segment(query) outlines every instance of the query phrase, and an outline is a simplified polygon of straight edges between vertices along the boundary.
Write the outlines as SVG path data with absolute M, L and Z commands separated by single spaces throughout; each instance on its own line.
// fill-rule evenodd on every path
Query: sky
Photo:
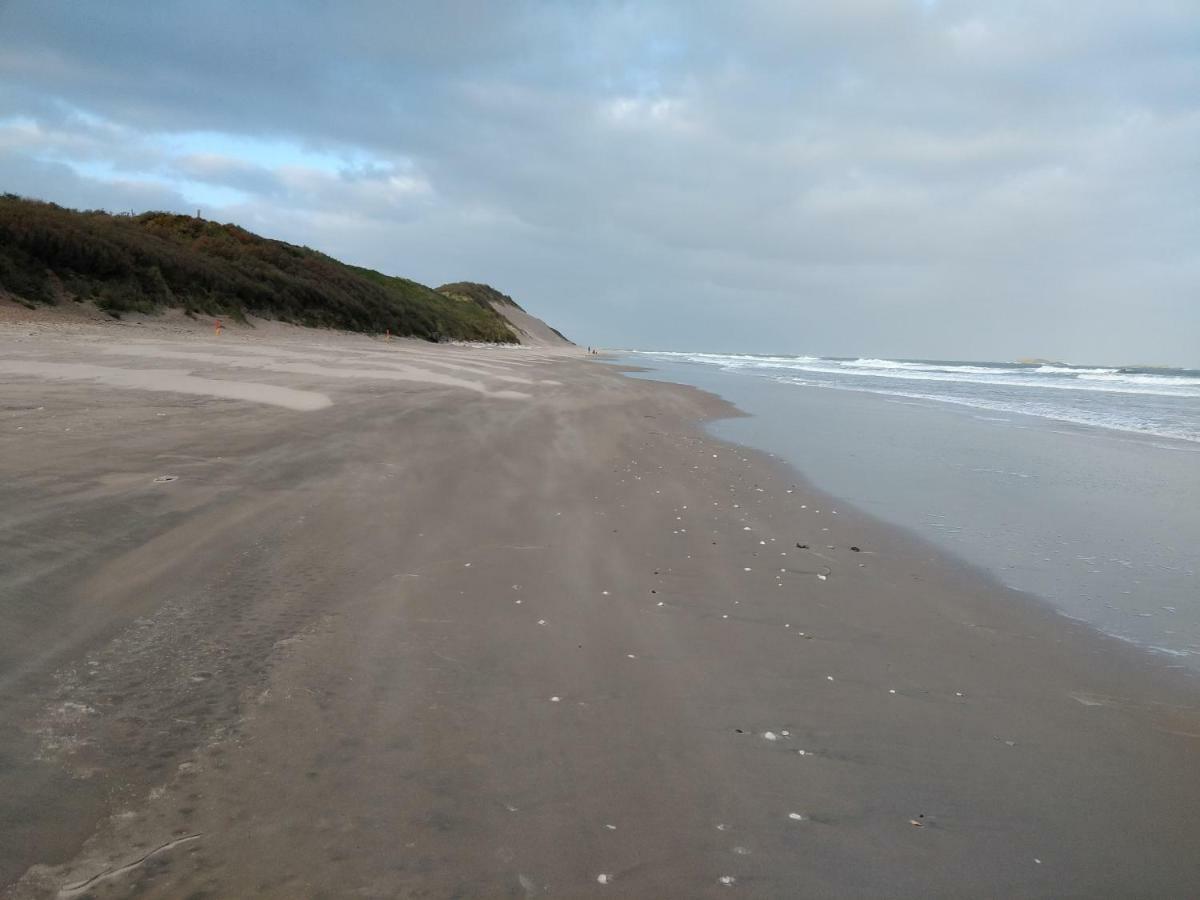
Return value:
M 489 282 L 581 343 L 609 347 L 982 360 L 1042 357 L 1069 361 L 1200 366 L 1200 3 L 1164 0 L 1061 2 L 914 0 L 603 2 L 452 0 L 429 2 L 0 0 L 0 189 L 86 209 L 191 211 L 431 285 L 463 279 Z

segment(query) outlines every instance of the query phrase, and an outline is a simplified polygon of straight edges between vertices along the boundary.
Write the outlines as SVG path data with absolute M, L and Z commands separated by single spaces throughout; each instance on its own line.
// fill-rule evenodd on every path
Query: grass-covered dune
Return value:
M 153 313 L 173 306 L 194 314 L 224 315 L 239 319 L 251 315 L 307 326 L 420 337 L 428 340 L 451 339 L 511 343 L 519 339 L 506 320 L 491 307 L 468 298 L 440 293 L 413 281 L 346 264 L 314 250 L 264 238 L 233 225 L 164 212 L 148 212 L 138 215 L 114 215 L 101 211 L 76 211 L 6 193 L 0 199 L 0 288 L 28 306 L 90 301 L 116 317 L 125 312 Z
M 488 285 L 474 282 L 457 282 L 442 285 L 436 289 L 439 293 L 462 300 L 473 302 L 484 308 L 493 308 L 497 306 L 506 306 L 522 309 L 512 297 L 504 294 Z
M 470 282 L 455 282 L 440 286 L 435 290 L 451 298 L 473 302 L 485 309 L 492 309 L 498 311 L 520 330 L 520 322 L 513 322 L 512 310 L 515 310 L 529 322 L 536 323 L 537 327 L 544 328 L 566 344 L 574 343 L 561 332 L 538 319 L 534 319 L 511 297 L 485 284 Z

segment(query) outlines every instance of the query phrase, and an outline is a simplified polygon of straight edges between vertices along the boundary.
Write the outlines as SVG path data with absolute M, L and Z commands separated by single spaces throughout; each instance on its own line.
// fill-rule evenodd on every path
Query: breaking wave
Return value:
M 986 410 L 1027 415 L 1090 426 L 1200 443 L 1200 370 L 1075 366 L 1053 363 L 1003 363 L 964 361 L 857 359 L 804 356 L 769 356 L 668 351 L 633 351 L 639 355 L 767 377 L 790 384 L 860 391 L 975 407 Z

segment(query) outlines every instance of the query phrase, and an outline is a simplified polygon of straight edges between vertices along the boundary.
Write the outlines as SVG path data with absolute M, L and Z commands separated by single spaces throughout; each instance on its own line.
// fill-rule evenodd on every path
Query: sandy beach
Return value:
M 444 897 L 1197 896 L 1200 884 L 1200 696 L 1186 677 L 837 502 L 773 458 L 708 437 L 702 424 L 737 411 L 694 388 L 641 381 L 574 349 L 437 346 L 267 325 L 224 329 L 174 316 L 139 324 L 7 312 L 0 322 L 0 893 L 5 897 Z

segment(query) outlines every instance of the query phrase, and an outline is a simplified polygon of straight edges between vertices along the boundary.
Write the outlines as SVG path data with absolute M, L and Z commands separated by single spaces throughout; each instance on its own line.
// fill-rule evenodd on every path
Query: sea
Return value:
M 1041 597 L 1060 613 L 1156 654 L 1164 665 L 1200 672 L 1200 370 L 1116 366 L 704 353 L 638 350 L 622 352 L 617 361 L 646 369 L 640 376 L 693 385 L 723 396 L 749 415 L 712 424 L 715 435 L 778 455 L 819 488 L 884 521 L 909 529 L 954 555 L 988 571 L 1012 589 Z

